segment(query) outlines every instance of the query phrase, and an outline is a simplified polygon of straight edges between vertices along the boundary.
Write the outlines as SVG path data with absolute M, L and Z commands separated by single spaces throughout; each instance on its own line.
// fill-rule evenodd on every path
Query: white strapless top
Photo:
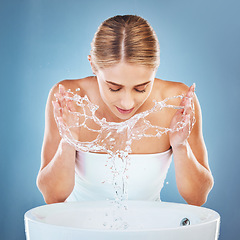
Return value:
M 146 154 L 130 154 L 130 165 L 128 169 L 128 200 L 147 200 L 160 201 L 160 192 L 163 186 L 172 158 L 172 148 L 162 153 Z M 112 177 L 112 173 L 108 166 L 106 168 L 106 163 L 108 158 L 108 154 L 104 154 L 85 152 L 77 151 L 75 171 L 75 185 L 73 191 L 67 199 L 66 202 L 79 201 L 86 201 L 114 199 L 114 189 L 111 183 L 108 182 L 102 183 Z

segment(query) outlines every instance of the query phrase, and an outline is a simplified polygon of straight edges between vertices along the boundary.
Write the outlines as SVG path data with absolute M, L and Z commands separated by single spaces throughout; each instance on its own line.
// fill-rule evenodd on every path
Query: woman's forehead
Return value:
M 115 65 L 115 66 L 103 69 L 98 70 L 98 74 L 102 80 L 120 85 L 125 85 L 128 83 L 134 84 L 135 85 L 139 85 L 147 83 L 145 82 L 153 81 L 156 73 L 154 69 L 139 65 L 127 64 L 126 63 L 122 64 L 118 63 L 120 64 Z

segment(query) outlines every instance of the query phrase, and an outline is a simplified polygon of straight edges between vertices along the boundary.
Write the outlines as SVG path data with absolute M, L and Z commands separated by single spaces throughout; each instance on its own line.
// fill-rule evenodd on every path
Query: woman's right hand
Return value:
M 79 121 L 77 115 L 73 113 L 77 111 L 76 110 L 74 106 L 74 101 L 66 97 L 70 97 L 72 95 L 66 91 L 64 86 L 60 84 L 59 85 L 59 92 L 55 93 L 54 95 L 56 99 L 57 100 L 53 101 L 52 100 L 54 117 L 58 127 L 59 131 L 60 134 L 63 139 L 66 137 L 71 139 L 73 136 L 74 140 L 78 140 L 78 136 L 79 128 L 76 126 L 78 122 Z

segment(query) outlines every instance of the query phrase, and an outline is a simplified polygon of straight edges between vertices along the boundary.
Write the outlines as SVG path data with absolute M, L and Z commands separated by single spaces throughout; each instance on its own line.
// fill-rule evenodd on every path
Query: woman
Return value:
M 189 88 L 182 83 L 166 81 L 155 78 L 156 72 L 160 62 L 160 53 L 158 40 L 154 31 L 146 20 L 138 16 L 129 15 L 111 17 L 103 22 L 98 29 L 91 44 L 91 53 L 88 57 L 95 76 L 74 80 L 65 80 L 55 85 L 50 91 L 46 107 L 45 133 L 42 150 L 42 161 L 37 180 L 37 184 L 44 197 L 46 203 L 52 203 L 68 201 L 107 199 L 112 197 L 109 187 L 102 186 L 99 182 L 104 173 L 106 154 L 94 153 L 85 153 L 77 150 L 71 145 L 61 138 L 57 125 L 54 118 L 54 112 L 60 122 L 64 120 L 63 106 L 67 105 L 71 111 L 71 102 L 67 103 L 64 97 L 68 94 L 64 89 L 80 89 L 79 96 L 87 95 L 90 101 L 99 106 L 98 113 L 98 119 L 104 118 L 108 121 L 115 122 L 122 122 L 141 112 L 151 109 L 153 100 L 161 101 L 165 98 L 182 94 L 187 94 L 182 100 L 176 99 L 170 103 L 180 105 L 184 108 L 173 112 L 161 110 L 151 117 L 151 122 L 160 121 L 160 125 L 171 127 L 181 119 L 187 124 L 182 130 L 163 135 L 159 138 L 144 138 L 133 142 L 131 146 L 132 152 L 131 156 L 133 164 L 129 178 L 133 181 L 129 185 L 129 193 L 130 199 L 157 200 L 172 156 L 173 154 L 174 160 L 177 186 L 180 193 L 187 203 L 200 206 L 205 203 L 208 195 L 213 185 L 213 178 L 209 168 L 207 152 L 202 133 L 202 122 L 200 105 L 194 92 L 194 85 Z M 79 132 L 75 132 L 75 137 L 81 141 L 86 141 L 90 134 L 80 130 Z M 191 106 L 191 98 L 195 106 L 195 117 L 196 121 L 193 127 L 189 132 L 192 111 Z M 149 172 L 145 174 L 145 170 Z

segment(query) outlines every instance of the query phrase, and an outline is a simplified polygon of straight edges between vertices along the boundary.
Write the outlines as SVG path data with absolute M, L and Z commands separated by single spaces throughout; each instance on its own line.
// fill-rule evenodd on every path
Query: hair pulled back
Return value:
M 117 15 L 106 20 L 99 26 L 97 31 L 95 34 L 91 44 L 91 50 L 90 52 L 94 71 L 97 71 L 98 68 L 105 68 L 113 66 L 121 62 L 143 65 L 152 68 L 157 68 L 160 63 L 160 49 L 158 40 L 155 32 L 148 22 L 140 16 L 132 15 Z

